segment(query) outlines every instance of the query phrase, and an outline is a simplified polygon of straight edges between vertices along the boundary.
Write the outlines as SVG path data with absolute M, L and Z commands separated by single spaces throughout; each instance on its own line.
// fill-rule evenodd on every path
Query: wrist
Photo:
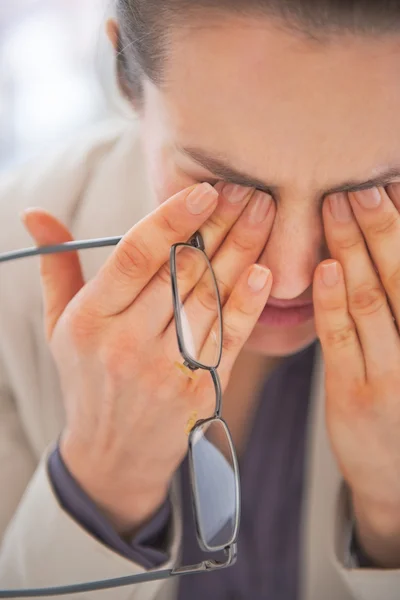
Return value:
M 353 494 L 353 503 L 354 511 L 357 521 L 361 521 L 372 531 L 377 535 L 384 536 L 391 536 L 399 532 L 400 534 L 400 503 L 391 503 L 384 501 L 373 501 Z
M 94 461 L 89 452 L 75 443 L 71 443 L 70 439 L 63 437 L 60 441 L 59 448 L 60 454 L 65 466 L 78 485 L 108 520 L 118 534 L 122 536 L 133 535 L 153 517 L 162 505 L 168 495 L 169 488 L 168 484 L 163 483 L 147 486 L 134 484 L 141 479 L 135 475 L 121 479 L 116 472 L 106 473 L 102 467 L 103 461 Z
M 382 568 L 400 568 L 400 505 L 395 505 L 380 501 L 377 502 L 364 499 L 353 495 L 353 508 L 356 522 L 357 536 L 359 543 L 372 562 Z

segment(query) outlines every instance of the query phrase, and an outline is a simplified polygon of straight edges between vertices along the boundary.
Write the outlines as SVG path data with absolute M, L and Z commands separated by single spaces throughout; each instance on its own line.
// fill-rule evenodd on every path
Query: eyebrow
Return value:
M 234 168 L 218 156 L 215 156 L 201 149 L 193 147 L 177 147 L 178 151 L 214 175 L 216 179 L 230 183 L 234 183 L 242 186 L 253 187 L 275 197 L 279 196 L 279 188 L 277 185 L 261 180 Z M 324 190 L 320 190 L 319 193 L 322 197 L 335 193 L 346 192 L 353 192 L 374 187 L 384 187 L 393 182 L 396 178 L 400 178 L 400 168 L 388 168 L 376 177 L 363 181 L 351 180 L 337 186 Z

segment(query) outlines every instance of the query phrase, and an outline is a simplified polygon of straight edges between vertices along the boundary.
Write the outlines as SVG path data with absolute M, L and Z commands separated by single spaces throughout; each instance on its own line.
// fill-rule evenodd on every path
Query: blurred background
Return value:
M 112 6 L 112 0 L 0 0 L 0 170 L 24 161 L 44 151 L 55 143 L 59 144 L 76 134 L 83 127 L 118 112 L 117 91 L 115 85 L 113 51 L 104 34 L 104 21 Z

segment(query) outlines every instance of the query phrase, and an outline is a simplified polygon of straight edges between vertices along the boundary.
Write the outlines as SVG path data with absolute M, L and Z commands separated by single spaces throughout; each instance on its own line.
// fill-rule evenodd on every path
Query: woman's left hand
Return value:
M 359 537 L 364 549 L 378 565 L 400 568 L 400 270 L 400 184 L 393 184 L 386 189 L 374 188 L 354 193 L 335 194 L 326 199 L 323 210 L 326 239 L 333 260 L 324 261 L 316 270 L 314 284 L 314 300 L 317 330 L 324 356 L 326 379 L 327 425 L 332 445 L 342 473 L 351 490 Z

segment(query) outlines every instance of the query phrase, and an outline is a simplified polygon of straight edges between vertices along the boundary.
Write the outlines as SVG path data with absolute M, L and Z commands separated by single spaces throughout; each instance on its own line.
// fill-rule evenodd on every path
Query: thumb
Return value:
M 79 291 L 83 287 L 84 283 L 80 262 L 77 252 L 69 252 L 67 253 L 41 256 L 41 277 L 45 309 L 45 318 L 47 339 L 51 339 L 55 327 L 60 317 L 71 300 Z M 21 215 L 22 222 L 35 241 L 37 246 L 43 246 L 63 243 L 74 240 L 66 227 L 50 214 L 43 210 L 34 208 L 24 211 Z

